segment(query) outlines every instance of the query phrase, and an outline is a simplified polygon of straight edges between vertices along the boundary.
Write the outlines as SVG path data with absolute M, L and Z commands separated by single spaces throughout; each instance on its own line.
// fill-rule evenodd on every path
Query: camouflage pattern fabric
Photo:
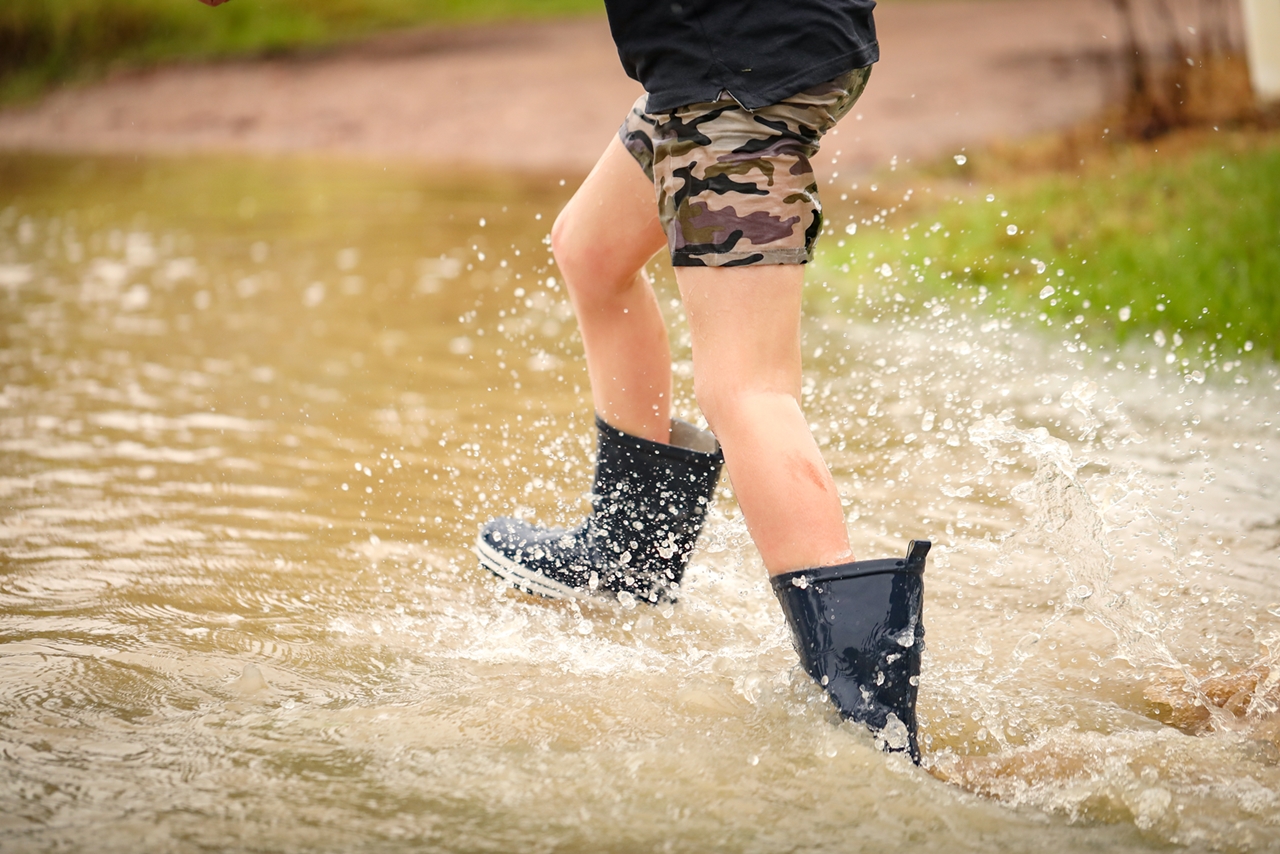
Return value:
M 619 131 L 620 139 L 655 184 L 661 220 L 675 266 L 739 266 L 755 264 L 803 264 L 809 261 L 822 226 L 822 211 L 810 159 L 817 151 L 822 136 L 852 107 L 866 86 L 871 67 L 852 70 L 833 80 L 751 112 L 723 92 L 719 100 L 683 106 L 669 113 L 644 113 L 645 96 L 639 99 Z

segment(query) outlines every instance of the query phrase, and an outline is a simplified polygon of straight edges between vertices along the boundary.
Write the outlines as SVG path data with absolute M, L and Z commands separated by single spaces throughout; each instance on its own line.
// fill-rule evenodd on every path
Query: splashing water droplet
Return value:
M 240 677 L 235 680 L 234 687 L 240 694 L 251 694 L 260 692 L 269 688 L 269 684 L 260 668 L 252 663 L 245 666 Z
M 909 748 L 909 733 L 904 723 L 894 714 L 890 713 L 887 718 L 885 726 L 878 734 L 877 740 L 882 742 L 884 747 L 891 752 L 903 752 Z
M 1051 296 L 1055 293 L 1055 288 L 1052 286 L 1045 286 L 1039 293 L 1039 298 L 1043 300 Z

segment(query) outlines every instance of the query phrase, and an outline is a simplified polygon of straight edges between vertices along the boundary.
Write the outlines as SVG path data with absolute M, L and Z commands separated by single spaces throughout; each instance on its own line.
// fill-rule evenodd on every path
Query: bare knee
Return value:
M 629 287 L 639 269 L 625 268 L 596 228 L 582 222 L 571 204 L 557 218 L 551 231 L 551 246 L 556 263 L 567 286 L 578 298 L 591 300 L 606 299 Z
M 578 254 L 575 242 L 574 214 L 571 210 L 571 206 L 566 206 L 557 216 L 552 226 L 550 237 L 550 245 L 557 264 L 563 271 L 567 267 L 575 267 L 578 259 Z

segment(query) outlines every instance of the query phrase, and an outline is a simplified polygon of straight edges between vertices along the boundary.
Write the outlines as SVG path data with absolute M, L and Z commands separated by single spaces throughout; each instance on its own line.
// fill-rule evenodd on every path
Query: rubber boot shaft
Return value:
M 713 453 L 671 444 L 654 442 L 613 428 L 597 415 L 598 444 L 597 469 L 592 493 L 593 517 L 588 529 L 595 538 L 595 547 L 602 553 L 611 553 L 619 564 L 632 563 L 665 576 L 668 582 L 678 583 L 695 545 L 723 465 L 723 454 L 712 439 Z
M 843 717 L 863 723 L 876 733 L 882 748 L 892 752 L 906 751 L 918 765 L 920 757 L 917 738 L 916 702 L 923 642 L 923 577 L 929 541 L 912 541 L 905 559 L 868 560 L 783 574 L 770 580 L 792 633 L 801 663 L 810 676 L 824 688 Z
M 573 596 L 581 593 L 614 596 L 625 593 L 647 602 L 674 599 L 710 506 L 724 458 L 712 434 L 673 419 L 670 444 L 655 442 L 615 429 L 597 416 L 598 444 L 596 472 L 591 496 L 592 510 L 582 524 L 572 529 L 547 529 L 510 518 L 497 518 L 483 527 L 476 547 L 483 566 L 529 592 L 551 597 Z

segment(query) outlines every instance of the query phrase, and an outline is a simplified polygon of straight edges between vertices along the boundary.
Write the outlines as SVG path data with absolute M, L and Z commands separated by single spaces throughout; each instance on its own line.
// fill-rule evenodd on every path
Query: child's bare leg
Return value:
M 558 217 L 552 231 L 552 248 L 575 310 L 585 350 L 595 409 L 610 425 L 633 435 L 664 443 L 669 441 L 671 388 L 670 353 L 666 327 L 651 286 L 642 267 L 666 242 L 655 207 L 653 185 L 616 136 L 577 192 Z
M 799 265 L 762 265 L 745 267 L 679 267 L 675 269 L 692 332 L 696 396 L 705 417 L 722 446 L 733 487 L 755 543 L 771 575 L 804 568 L 826 566 L 853 560 L 838 493 L 802 413 L 799 400 L 801 383 L 800 318 L 804 268 Z

